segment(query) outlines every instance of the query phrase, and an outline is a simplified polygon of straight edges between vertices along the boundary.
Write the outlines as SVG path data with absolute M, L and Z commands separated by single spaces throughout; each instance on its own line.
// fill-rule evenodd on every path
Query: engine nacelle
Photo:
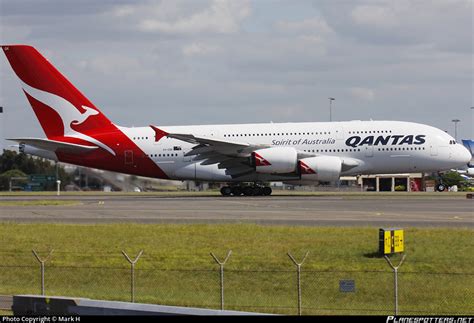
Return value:
M 339 179 L 341 171 L 342 165 L 342 161 L 339 157 L 331 156 L 319 156 L 317 157 L 312 157 L 301 159 L 298 164 L 301 180 L 306 181 L 322 181 L 326 182 L 335 181 Z
M 278 173 L 276 174 L 290 173 L 295 172 L 297 167 L 297 152 L 294 148 L 290 147 L 275 147 L 262 149 L 257 150 L 252 153 L 252 162 L 255 168 L 257 173 L 273 174 Z

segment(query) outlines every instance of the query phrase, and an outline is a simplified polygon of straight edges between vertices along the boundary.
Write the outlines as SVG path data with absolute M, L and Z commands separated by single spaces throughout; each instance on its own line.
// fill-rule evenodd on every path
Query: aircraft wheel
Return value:
M 245 186 L 243 189 L 243 194 L 246 196 L 253 196 L 253 188 L 249 186 Z
M 446 188 L 447 187 L 443 184 L 439 184 L 436 186 L 436 190 L 439 192 L 443 192 Z
M 269 187 L 264 187 L 263 190 L 263 195 L 266 196 L 270 196 L 272 193 L 272 189 Z
M 229 186 L 225 186 L 221 188 L 220 191 L 223 196 L 230 196 L 232 192 L 232 190 Z
M 258 187 L 253 187 L 253 195 L 255 196 L 259 196 L 263 195 L 263 190 L 262 188 L 257 186 Z
M 238 186 L 234 186 L 233 188 L 232 186 L 232 195 L 237 196 L 238 196 L 242 195 L 243 191 L 242 193 L 242 188 Z

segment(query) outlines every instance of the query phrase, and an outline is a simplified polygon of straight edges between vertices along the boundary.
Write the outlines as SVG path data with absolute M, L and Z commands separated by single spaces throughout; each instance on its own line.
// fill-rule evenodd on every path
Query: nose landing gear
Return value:
M 443 182 L 443 180 L 441 175 L 442 174 L 438 172 L 437 175 L 438 183 L 435 187 L 436 191 L 441 192 L 445 191 L 446 190 L 446 186 Z

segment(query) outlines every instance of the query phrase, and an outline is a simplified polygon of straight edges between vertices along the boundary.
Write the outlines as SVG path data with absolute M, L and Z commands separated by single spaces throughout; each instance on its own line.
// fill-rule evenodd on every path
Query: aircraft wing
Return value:
M 194 161 L 202 161 L 201 164 L 206 165 L 218 164 L 218 169 L 226 169 L 226 174 L 233 177 L 237 177 L 252 173 L 254 169 L 249 162 L 249 157 L 254 150 L 271 147 L 268 145 L 253 145 L 244 142 L 230 141 L 213 138 L 191 135 L 193 134 L 187 134 L 167 133 L 168 137 L 184 141 L 193 144 L 197 144 L 184 156 L 194 156 Z
M 199 155 L 205 153 L 211 152 L 218 153 L 225 155 L 238 157 L 249 156 L 252 151 L 259 149 L 266 148 L 270 147 L 270 145 L 253 145 L 246 143 L 242 142 L 230 141 L 213 138 L 195 136 L 191 134 L 176 134 L 170 133 L 166 136 L 187 142 L 197 145 L 191 151 L 186 154 L 186 156 Z
M 58 141 L 41 138 L 10 138 L 9 140 L 17 142 L 20 144 L 24 144 L 32 146 L 37 148 L 46 150 L 54 152 L 63 152 L 68 153 L 79 154 L 92 151 L 98 148 L 98 146 L 88 146 Z
M 190 134 L 166 133 L 167 137 L 184 141 L 193 144 L 197 144 L 184 156 L 195 156 L 194 161 L 202 161 L 201 164 L 206 165 L 218 164 L 218 169 L 226 169 L 226 174 L 236 178 L 254 172 L 254 168 L 250 165 L 249 158 L 252 152 L 259 149 L 268 148 L 273 146 L 266 144 L 257 145 L 236 141 L 230 141 L 221 139 L 198 136 Z M 341 158 L 343 172 L 360 165 L 360 160 L 352 158 Z M 298 159 L 321 156 L 320 154 L 302 151 L 297 151 Z
M 201 164 L 204 165 L 218 164 L 218 169 L 226 169 L 226 174 L 235 178 L 241 176 L 254 172 L 254 167 L 250 165 L 249 158 L 252 152 L 259 149 L 268 148 L 273 146 L 266 144 L 257 145 L 236 141 L 230 141 L 221 139 L 198 136 L 190 134 L 166 133 L 167 137 L 176 139 L 191 143 L 196 145 L 184 156 L 195 156 L 194 161 L 202 161 Z M 321 154 L 302 151 L 297 151 L 299 159 L 318 156 Z M 344 169 L 348 169 L 358 166 L 357 160 L 343 160 Z

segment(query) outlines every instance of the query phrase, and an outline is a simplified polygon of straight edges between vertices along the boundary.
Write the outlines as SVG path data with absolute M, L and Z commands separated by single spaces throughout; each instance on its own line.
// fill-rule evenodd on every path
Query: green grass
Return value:
M 39 293 L 39 267 L 30 250 L 35 249 L 44 257 L 50 249 L 55 249 L 46 266 L 46 294 L 128 301 L 130 296 L 130 268 L 121 253 L 123 249 L 133 258 L 141 249 L 145 250 L 136 267 L 136 302 L 219 308 L 219 284 L 218 267 L 208 252 L 214 252 L 221 260 L 231 248 L 233 252 L 225 267 L 226 309 L 292 314 L 296 313 L 296 271 L 286 254 L 289 250 L 299 261 L 307 250 L 310 254 L 302 267 L 303 314 L 393 314 L 393 274 L 384 259 L 377 256 L 378 230 L 374 228 L 332 228 L 243 225 L 156 225 L 122 224 L 97 225 L 25 224 L 2 223 L 0 227 L 0 294 Z M 400 269 L 400 314 L 450 314 L 469 315 L 474 313 L 474 279 L 472 249 L 474 245 L 473 230 L 469 229 L 406 229 L 405 235 L 407 259 Z M 340 279 L 355 279 L 356 293 L 339 293 Z M 392 261 L 400 260 L 397 255 Z
M 0 201 L 0 207 L 5 206 L 59 206 L 72 205 L 76 205 L 83 204 L 79 201 L 69 200 L 48 200 L 44 199 L 46 200 L 41 200 L 19 201 Z

